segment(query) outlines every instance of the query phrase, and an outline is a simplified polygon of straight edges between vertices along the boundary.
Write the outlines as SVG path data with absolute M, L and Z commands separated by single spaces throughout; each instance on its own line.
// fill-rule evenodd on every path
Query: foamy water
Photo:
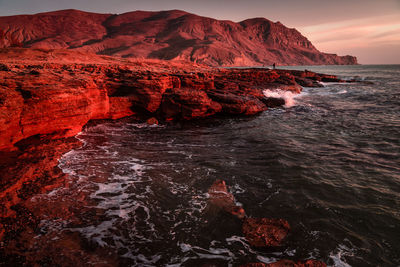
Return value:
M 263 92 L 264 96 L 268 98 L 273 98 L 284 99 L 285 103 L 284 107 L 289 108 L 289 107 L 293 107 L 296 103 L 295 101 L 295 97 L 299 95 L 292 92 L 279 89 L 269 90 L 271 89 L 264 89 Z

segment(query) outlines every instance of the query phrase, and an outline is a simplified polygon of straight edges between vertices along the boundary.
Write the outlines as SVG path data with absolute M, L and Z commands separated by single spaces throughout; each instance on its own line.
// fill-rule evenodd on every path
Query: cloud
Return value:
M 379 47 L 400 47 L 400 14 L 394 15 L 381 16 L 359 19 L 349 20 L 331 23 L 319 24 L 301 28 L 300 31 L 308 37 L 317 48 L 325 52 L 329 52 L 333 53 L 345 50 L 352 54 L 357 55 L 360 50 L 364 51 L 360 56 L 360 61 L 368 62 L 372 57 L 369 58 L 368 53 L 364 52 L 370 48 L 373 50 L 374 58 L 378 58 L 375 53 L 379 53 Z M 400 63 L 400 53 L 393 50 L 393 59 Z

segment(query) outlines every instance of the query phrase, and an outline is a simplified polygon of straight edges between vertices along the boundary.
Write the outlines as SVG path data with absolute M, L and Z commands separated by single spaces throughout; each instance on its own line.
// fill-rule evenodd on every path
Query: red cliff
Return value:
M 90 13 L 76 10 L 63 10 L 33 15 L 24 15 L 4 17 L 0 17 L 0 47 L 20 47 L 54 49 L 69 49 L 100 54 L 126 57 L 152 58 L 170 60 L 186 60 L 216 66 L 250 66 L 269 65 L 276 63 L 283 65 L 357 64 L 357 58 L 350 56 L 341 56 L 319 52 L 308 39 L 295 29 L 288 28 L 279 22 L 275 23 L 263 18 L 250 19 L 237 23 L 230 21 L 223 21 L 200 16 L 177 10 L 154 12 L 136 11 L 118 15 Z

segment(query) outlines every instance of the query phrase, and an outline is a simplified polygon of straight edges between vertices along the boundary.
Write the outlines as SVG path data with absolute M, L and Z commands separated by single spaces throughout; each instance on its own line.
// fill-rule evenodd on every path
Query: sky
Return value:
M 118 14 L 136 10 L 146 10 L 153 11 L 178 9 L 204 16 L 238 22 L 252 17 L 264 17 L 273 21 L 279 21 L 291 28 L 296 28 L 312 42 L 316 48 L 323 52 L 345 55 L 349 54 L 356 56 L 361 64 L 400 64 L 400 0 L 287 0 L 201 0 L 195 1 L 187 0 L 41 0 L 0 0 L 0 16 L 5 16 L 21 14 L 28 14 L 65 9 L 76 9 L 93 12 Z

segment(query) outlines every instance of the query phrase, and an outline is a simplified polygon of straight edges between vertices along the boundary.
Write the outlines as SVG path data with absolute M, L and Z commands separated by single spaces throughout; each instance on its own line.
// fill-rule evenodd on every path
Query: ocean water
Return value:
M 354 78 L 370 81 L 374 84 L 325 84 L 325 88 L 306 88 L 297 96 L 287 95 L 287 105 L 282 108 L 270 109 L 257 116 L 218 118 L 156 126 L 138 124 L 128 119 L 89 125 L 78 137 L 84 142 L 83 146 L 64 155 L 59 162 L 62 170 L 70 175 L 69 186 L 56 189 L 44 196 L 38 196 L 56 204 L 68 198 L 69 205 L 77 207 L 72 216 L 62 220 L 43 219 L 40 226 L 55 233 L 75 232 L 93 245 L 116 254 L 120 266 L 199 266 L 206 263 L 212 263 L 218 266 L 236 266 L 251 262 L 271 263 L 281 259 L 303 260 L 312 258 L 326 262 L 330 266 L 400 266 L 400 65 L 374 66 L 355 66 L 325 66 L 297 68 L 338 75 L 346 79 Z M 291 224 L 291 233 L 283 247 L 272 249 L 256 249 L 249 246 L 241 232 L 240 222 L 232 217 L 209 208 L 207 190 L 216 179 L 224 179 L 235 198 L 251 217 L 284 218 Z

